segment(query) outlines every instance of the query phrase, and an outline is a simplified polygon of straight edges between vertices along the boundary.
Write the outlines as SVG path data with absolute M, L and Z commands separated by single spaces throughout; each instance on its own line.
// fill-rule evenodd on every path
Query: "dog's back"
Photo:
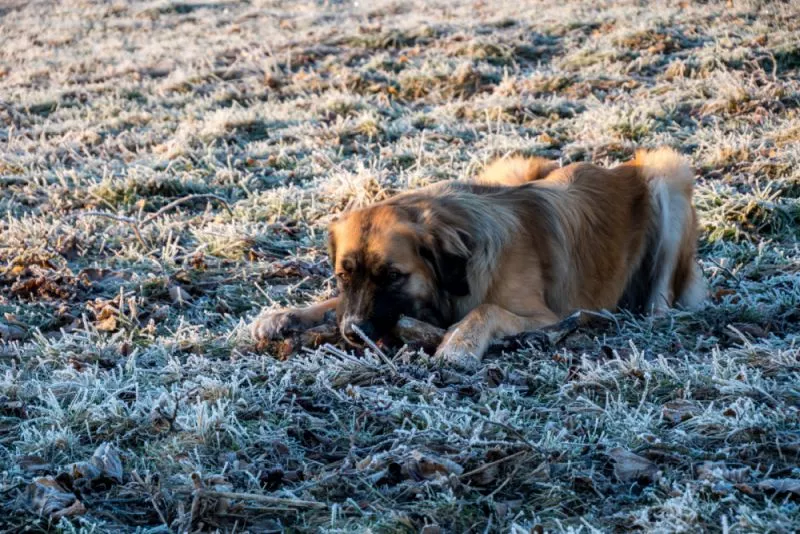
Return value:
M 692 170 L 681 156 L 670 149 L 639 152 L 634 160 L 610 169 L 587 163 L 579 163 L 560 168 L 540 158 L 511 158 L 493 163 L 475 182 L 479 184 L 514 186 L 502 197 L 517 198 L 516 208 L 522 224 L 535 233 L 548 232 L 549 236 L 535 235 L 538 248 L 547 245 L 537 253 L 548 258 L 546 295 L 548 303 L 558 314 L 577 308 L 622 308 L 637 312 L 660 312 L 671 306 L 695 307 L 705 298 L 705 285 L 695 259 L 697 234 L 695 213 L 691 200 L 694 181 Z M 525 202 L 525 196 L 537 195 L 537 202 Z

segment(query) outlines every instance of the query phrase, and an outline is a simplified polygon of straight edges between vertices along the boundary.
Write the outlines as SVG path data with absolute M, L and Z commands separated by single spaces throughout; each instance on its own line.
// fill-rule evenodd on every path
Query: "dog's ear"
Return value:
M 335 272 L 336 266 L 336 237 L 335 228 L 338 218 L 336 218 L 329 224 L 328 231 L 328 253 L 331 266 Z
M 471 240 L 466 233 L 449 227 L 430 228 L 431 232 L 420 246 L 420 256 L 432 267 L 440 288 L 453 296 L 462 297 L 469 295 L 470 291 L 467 269 L 470 253 Z

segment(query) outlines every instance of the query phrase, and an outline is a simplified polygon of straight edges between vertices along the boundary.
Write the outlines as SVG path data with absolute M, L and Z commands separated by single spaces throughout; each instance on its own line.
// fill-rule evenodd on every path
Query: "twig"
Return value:
M 517 464 L 511 474 L 496 488 L 486 497 L 486 500 L 490 500 L 506 486 L 514 477 L 519 470 L 522 464 Z
M 464 474 L 460 475 L 460 478 L 467 478 L 473 476 L 499 464 L 508 461 L 524 454 L 526 454 L 530 451 L 522 450 L 510 455 L 491 462 L 483 465 L 475 469 Z
M 397 374 L 397 368 L 393 362 L 387 356 L 360 328 L 356 325 L 352 325 L 353 329 L 372 350 L 376 352 L 379 356 L 392 370 L 394 374 Z
M 141 477 L 135 469 L 131 474 L 133 479 L 140 485 L 144 488 L 146 488 L 149 496 L 150 501 L 157 514 L 169 532 L 173 532 L 169 525 L 169 523 L 157 504 L 155 495 L 152 490 L 152 489 Z
M 128 224 L 133 230 L 138 240 L 143 247 L 147 250 L 147 246 L 140 232 L 138 225 L 138 221 L 132 218 L 110 214 L 110 213 L 91 211 L 93 212 L 87 212 L 79 213 L 77 217 L 82 217 L 91 216 L 108 218 L 120 222 Z
M 293 508 L 324 509 L 328 508 L 327 504 L 322 502 L 276 497 L 250 493 L 233 492 L 210 490 L 201 488 L 195 490 L 195 494 L 201 497 L 221 498 L 228 499 L 247 500 L 264 504 L 283 506 Z
M 213 194 L 192 194 L 173 201 L 163 207 L 143 220 L 141 224 L 147 224 L 151 222 L 168 211 L 184 203 L 199 199 L 212 199 L 221 203 L 231 216 L 233 216 L 233 212 L 228 202 L 220 196 Z

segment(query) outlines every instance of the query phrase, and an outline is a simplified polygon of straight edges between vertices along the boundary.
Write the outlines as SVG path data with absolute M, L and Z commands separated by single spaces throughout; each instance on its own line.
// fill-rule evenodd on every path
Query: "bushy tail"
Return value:
M 637 307 L 643 307 L 645 312 L 662 312 L 667 308 L 676 305 L 687 308 L 697 308 L 706 297 L 706 286 L 700 269 L 695 260 L 697 243 L 697 223 L 695 211 L 692 205 L 692 195 L 694 184 L 694 173 L 688 162 L 679 154 L 668 147 L 652 151 L 639 151 L 631 164 L 637 167 L 640 176 L 646 180 L 650 191 L 653 213 L 648 234 L 647 249 L 641 266 L 630 284 L 643 290 Z
M 496 160 L 487 166 L 480 175 L 475 178 L 472 182 L 487 185 L 510 186 L 517 186 L 528 182 L 544 178 L 559 166 L 557 162 L 538 157 L 527 158 L 520 156 L 514 156 Z

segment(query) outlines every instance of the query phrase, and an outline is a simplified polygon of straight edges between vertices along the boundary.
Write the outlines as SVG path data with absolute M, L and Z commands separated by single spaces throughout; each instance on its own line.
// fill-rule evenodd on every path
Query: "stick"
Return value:
M 606 319 L 600 314 L 584 311 L 577 311 L 563 320 L 536 330 L 494 340 L 489 349 L 489 353 L 524 348 L 532 345 L 542 350 L 548 350 L 561 342 L 580 327 L 590 323 L 594 317 Z M 259 350 L 269 348 L 281 358 L 287 358 L 304 347 L 316 348 L 326 343 L 336 343 L 342 340 L 337 326 L 332 320 L 307 330 L 295 333 L 282 340 L 274 341 L 263 341 L 259 343 Z M 396 324 L 393 333 L 396 338 L 413 349 L 422 349 L 428 352 L 433 352 L 445 336 L 446 330 L 416 319 L 403 316 Z M 396 372 L 396 367 L 383 351 L 359 329 L 355 331 L 374 352 Z
M 390 367 L 395 374 L 397 373 L 397 369 L 395 365 L 383 352 L 357 325 L 352 325 L 353 330 L 357 333 L 368 346 L 379 355 L 384 362 Z
M 125 223 L 131 226 L 138 240 L 143 247 L 147 250 L 147 246 L 141 235 L 138 225 L 138 221 L 132 218 L 110 214 L 110 213 L 92 211 L 90 212 L 79 213 L 78 217 L 92 216 L 108 218 L 116 221 Z
M 494 466 L 530 452 L 526 450 L 522 450 L 510 455 L 491 462 L 483 465 L 479 467 L 461 475 L 460 478 L 467 478 L 473 476 L 486 470 Z
M 276 497 L 250 493 L 219 491 L 204 489 L 197 489 L 196 494 L 203 496 L 214 498 L 219 498 L 245 500 L 267 504 L 291 507 L 296 508 L 323 509 L 329 508 L 327 504 L 322 502 Z
M 184 203 L 203 198 L 216 200 L 222 204 L 231 216 L 233 216 L 233 212 L 228 202 L 220 196 L 213 194 L 192 194 L 173 201 L 163 207 L 143 220 L 141 224 L 147 224 L 151 222 L 168 211 Z
M 578 311 L 558 322 L 539 329 L 501 338 L 492 342 L 490 350 L 510 350 L 527 347 L 530 343 L 543 348 L 551 347 L 559 343 L 579 328 L 589 323 L 591 319 L 598 315 L 583 311 Z M 403 342 L 412 345 L 420 345 L 426 349 L 434 349 L 439 345 L 445 334 L 445 330 L 421 321 L 408 317 L 402 317 L 398 322 L 394 333 Z

